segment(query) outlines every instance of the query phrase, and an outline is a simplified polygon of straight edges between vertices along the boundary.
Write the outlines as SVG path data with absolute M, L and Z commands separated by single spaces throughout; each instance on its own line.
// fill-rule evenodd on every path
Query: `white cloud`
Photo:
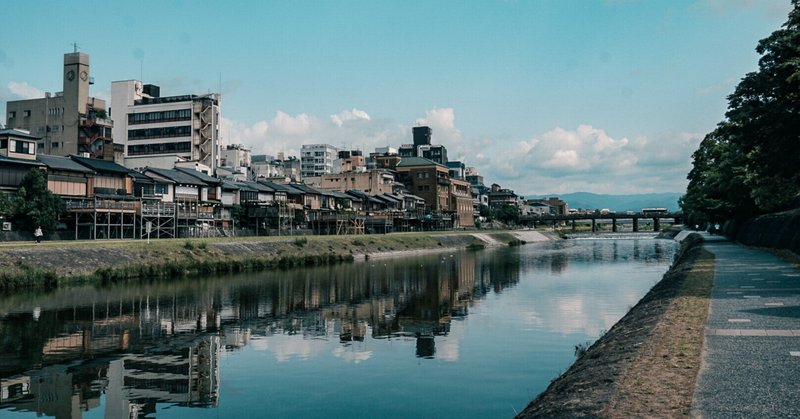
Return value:
M 433 143 L 446 145 L 450 160 L 463 160 L 466 165 L 476 167 L 488 184 L 497 183 L 522 195 L 588 191 L 611 194 L 683 191 L 686 184 L 686 175 L 691 167 L 691 156 L 702 138 L 702 134 L 665 132 L 651 137 L 641 136 L 632 138 L 612 136 L 603 129 L 584 123 L 572 129 L 557 127 L 538 135 L 523 139 L 500 139 L 489 137 L 465 138 L 457 125 L 455 110 L 451 108 L 433 108 L 415 121 L 429 126 L 433 129 Z M 281 152 L 298 157 L 301 144 L 324 143 L 350 149 L 359 149 L 368 153 L 381 146 L 397 146 L 412 142 L 411 126 L 375 117 L 364 110 L 352 108 L 326 118 L 320 118 L 307 113 L 292 115 L 280 110 L 271 118 L 248 125 L 226 118 L 222 118 L 223 142 L 244 144 L 251 147 L 254 154 L 276 154 Z
M 462 158 L 466 153 L 462 145 L 463 140 L 461 131 L 455 126 L 455 112 L 453 108 L 435 108 L 430 110 L 426 111 L 426 117 L 416 119 L 416 125 L 429 126 L 432 130 L 432 143 L 445 145 L 448 149 L 448 156 L 450 160 L 456 160 Z M 410 138 L 406 142 L 408 143 L 412 142 Z
M 282 111 L 278 111 L 272 120 L 271 124 L 275 131 L 280 134 L 294 136 L 302 136 L 307 134 L 310 132 L 312 124 L 312 117 L 304 113 L 294 116 L 289 115 Z
M 506 147 L 497 144 L 490 153 L 483 151 L 484 159 L 467 159 L 466 164 L 476 166 L 488 183 L 498 183 L 523 195 L 588 191 L 611 194 L 680 191 L 685 189 L 685 177 L 690 169 L 692 152 L 697 148 L 702 135 L 689 133 L 662 133 L 653 138 L 639 137 L 633 139 L 612 137 L 602 129 L 588 125 L 580 125 L 573 130 L 557 127 L 532 139 L 521 141 Z
M 556 150 L 550 159 L 543 162 L 541 167 L 550 168 L 577 168 L 580 163 L 578 155 L 576 150 Z
M 15 95 L 23 99 L 29 99 L 42 98 L 45 96 L 45 92 L 28 84 L 27 82 L 20 82 L 10 81 L 7 86 L 10 92 Z
M 370 120 L 369 114 L 365 111 L 354 108 L 351 110 L 346 110 L 334 115 L 331 115 L 330 118 L 333 123 L 340 127 L 347 121 L 363 119 L 364 120 Z

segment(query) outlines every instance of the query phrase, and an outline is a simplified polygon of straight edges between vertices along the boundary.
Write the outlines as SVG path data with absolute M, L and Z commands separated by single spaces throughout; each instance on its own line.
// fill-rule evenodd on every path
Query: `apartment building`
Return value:
M 312 178 L 317 178 L 325 174 L 329 174 L 334 172 L 334 162 L 337 158 L 339 149 L 334 146 L 327 144 L 306 144 L 301 147 L 301 179 Z
M 111 116 L 117 121 L 114 127 L 114 139 L 124 147 L 124 163 L 126 167 L 133 168 L 153 167 L 171 169 L 177 161 L 194 161 L 211 167 L 214 174 L 219 164 L 219 141 L 220 95 L 216 93 L 201 95 L 192 94 L 161 97 L 159 85 L 144 84 L 138 80 L 124 80 L 112 82 Z

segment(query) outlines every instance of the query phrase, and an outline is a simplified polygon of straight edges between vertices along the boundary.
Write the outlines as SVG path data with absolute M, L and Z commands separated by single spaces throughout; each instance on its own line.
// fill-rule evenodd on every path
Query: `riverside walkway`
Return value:
M 693 400 L 692 416 L 703 418 L 800 418 L 800 310 L 800 269 L 767 252 L 744 247 L 717 236 L 706 236 L 705 248 L 715 255 L 715 273 L 706 332 L 706 349 Z

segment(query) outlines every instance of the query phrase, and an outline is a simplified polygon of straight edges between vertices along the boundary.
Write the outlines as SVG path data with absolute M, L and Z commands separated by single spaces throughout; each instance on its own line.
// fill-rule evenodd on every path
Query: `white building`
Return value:
M 194 161 L 207 165 L 215 172 L 219 162 L 219 134 L 218 123 L 220 115 L 220 95 L 215 93 L 200 96 L 188 95 L 160 97 L 160 87 L 136 80 L 112 81 L 111 118 L 115 121 L 113 132 L 115 142 L 123 145 L 124 165 L 131 168 L 153 167 L 171 169 L 177 161 Z
M 334 162 L 338 157 L 338 148 L 328 144 L 308 144 L 301 147 L 301 178 L 306 179 L 306 178 L 319 177 L 324 174 L 329 174 L 334 172 Z
M 220 167 L 223 167 L 227 169 L 232 173 L 246 175 L 251 165 L 252 158 L 251 149 L 239 144 L 228 145 L 220 150 Z

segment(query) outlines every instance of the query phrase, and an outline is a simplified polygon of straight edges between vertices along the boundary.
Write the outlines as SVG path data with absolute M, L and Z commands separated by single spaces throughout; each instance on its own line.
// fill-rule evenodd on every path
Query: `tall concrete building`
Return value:
M 431 144 L 432 132 L 432 128 L 425 126 L 412 127 L 413 139 L 413 144 L 404 144 L 400 146 L 399 151 L 400 157 L 422 157 L 446 166 L 448 162 L 446 146 Z
M 329 174 L 334 172 L 334 162 L 338 156 L 338 148 L 328 144 L 307 144 L 301 146 L 301 178 L 305 179 L 310 178 L 319 177 L 324 174 Z
M 22 129 L 39 138 L 38 153 L 63 156 L 75 154 L 96 158 L 114 159 L 112 132 L 113 123 L 108 116 L 105 101 L 89 96 L 90 87 L 93 83 L 93 79 L 90 75 L 90 62 L 89 55 L 81 52 L 73 52 L 64 54 L 63 79 L 63 90 L 54 94 L 46 93 L 44 98 L 11 101 L 7 102 L 6 127 L 14 129 Z
M 124 146 L 124 166 L 132 168 L 152 167 L 172 169 L 176 161 L 194 161 L 209 166 L 215 174 L 220 160 L 219 136 L 220 94 L 214 93 L 200 96 L 196 95 L 184 95 L 160 97 L 160 87 L 150 84 L 144 84 L 138 80 L 112 81 L 111 115 L 116 121 L 114 128 L 114 139 Z

